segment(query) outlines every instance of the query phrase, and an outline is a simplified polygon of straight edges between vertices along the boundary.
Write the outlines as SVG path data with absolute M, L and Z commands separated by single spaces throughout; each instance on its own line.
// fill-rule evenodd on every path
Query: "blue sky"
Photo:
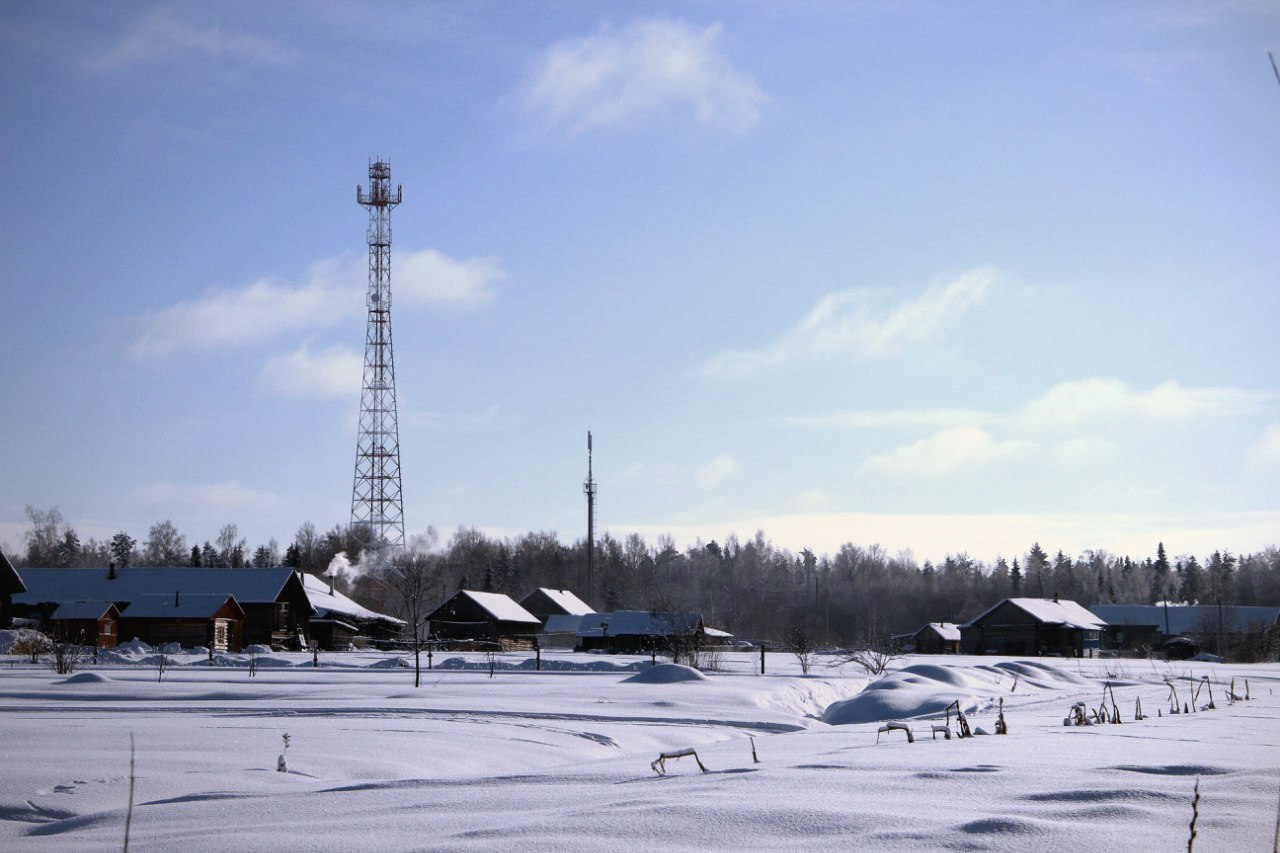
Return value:
M 273 536 L 286 544 L 304 520 L 326 529 L 349 518 L 364 323 L 365 213 L 354 201 L 371 157 L 387 157 L 406 200 L 395 212 L 392 281 L 407 530 L 472 526 L 501 535 L 552 529 L 566 542 L 584 536 L 585 431 L 594 432 L 600 529 L 691 541 L 763 532 L 781 547 L 831 552 L 847 540 L 934 559 L 962 549 L 982 560 L 1044 547 L 1148 555 L 1162 539 L 1172 554 L 1256 550 L 1276 542 L 1280 523 L 1280 298 L 1280 90 L 1266 54 L 1280 48 L 1280 8 L 1271 3 L 397 3 L 8 3 L 0 7 L 3 286 L 5 449 L 0 459 L 0 544 L 21 545 L 24 505 L 57 506 L 85 538 L 171 519 L 194 542 L 234 521 L 254 546 Z

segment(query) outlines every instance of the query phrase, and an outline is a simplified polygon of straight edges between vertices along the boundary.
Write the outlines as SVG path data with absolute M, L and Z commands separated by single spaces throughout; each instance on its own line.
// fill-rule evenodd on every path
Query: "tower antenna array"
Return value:
M 368 255 L 367 326 L 360 413 L 352 497 L 351 524 L 353 534 L 366 549 L 380 552 L 389 547 L 403 547 L 405 543 L 395 378 L 391 318 L 391 210 L 402 202 L 402 187 L 397 185 L 393 196 L 391 191 L 389 162 L 379 159 L 368 164 L 369 190 L 357 186 L 357 202 L 367 209 L 369 216 L 367 233 Z
M 594 579 L 593 575 L 594 529 L 594 508 L 596 493 L 596 483 L 593 478 L 592 469 L 592 433 L 588 431 L 587 441 L 588 453 L 588 475 L 582 487 L 587 500 L 588 516 L 587 559 L 587 599 L 588 603 L 592 602 Z

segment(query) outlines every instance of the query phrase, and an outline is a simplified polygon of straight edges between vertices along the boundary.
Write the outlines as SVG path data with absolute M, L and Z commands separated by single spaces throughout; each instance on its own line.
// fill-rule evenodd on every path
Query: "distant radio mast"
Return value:
M 593 587 L 594 583 L 593 568 L 594 536 L 594 506 L 596 494 L 596 484 L 593 478 L 592 469 L 592 434 L 588 430 L 588 475 L 584 483 L 583 490 L 587 500 L 588 516 L 587 561 L 587 602 L 591 603 L 593 599 Z
M 369 217 L 367 234 L 368 252 L 367 328 L 360 413 L 352 498 L 351 523 L 353 534 L 365 548 L 380 551 L 389 547 L 403 547 L 405 542 L 391 317 L 391 210 L 402 201 L 402 187 L 397 185 L 393 196 L 390 189 L 390 164 L 380 159 L 369 164 L 369 191 L 357 186 L 357 202 L 368 210 Z

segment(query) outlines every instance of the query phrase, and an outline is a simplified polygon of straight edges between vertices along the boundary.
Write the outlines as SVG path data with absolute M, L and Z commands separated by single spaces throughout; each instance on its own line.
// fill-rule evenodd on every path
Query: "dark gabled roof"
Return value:
M 1106 621 L 1073 601 L 1065 600 L 1060 601 L 1034 598 L 1008 598 L 999 602 L 960 627 L 970 628 L 1006 603 L 1010 604 L 1024 611 L 1040 622 L 1047 624 L 1061 624 L 1071 628 L 1090 630 L 1100 630 L 1107 627 Z
M 1154 627 L 1162 633 L 1179 634 L 1217 630 L 1220 612 L 1216 605 L 1170 605 L 1166 608 L 1162 605 L 1096 605 L 1090 609 L 1111 626 L 1137 626 Z M 1220 610 L 1224 631 L 1233 632 L 1245 630 L 1255 625 L 1275 626 L 1280 620 L 1280 607 L 1224 605 Z
M 198 619 L 213 618 L 229 601 L 234 609 L 242 616 L 243 612 L 233 596 L 220 593 L 188 593 L 176 594 L 144 594 L 133 599 L 123 612 L 123 617 L 127 619 L 146 618 L 194 618 Z
M 102 618 L 115 608 L 115 603 L 108 601 L 75 601 L 61 603 L 51 615 L 50 619 L 54 621 L 69 620 L 98 620 Z
M 81 600 L 96 600 L 130 602 L 143 595 L 160 594 L 221 594 L 224 598 L 234 596 L 240 605 L 270 603 L 281 600 L 290 584 L 296 582 L 300 596 L 305 596 L 305 590 L 290 568 L 127 568 L 117 570 L 115 579 L 110 579 L 105 568 L 24 568 L 25 591 L 13 596 L 14 603 L 37 604 Z

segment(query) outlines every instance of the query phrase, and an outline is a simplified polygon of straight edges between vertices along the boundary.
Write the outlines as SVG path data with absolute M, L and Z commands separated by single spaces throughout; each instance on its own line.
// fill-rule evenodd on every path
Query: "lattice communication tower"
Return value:
M 391 210 L 402 202 L 402 188 L 399 184 L 392 195 L 390 163 L 380 159 L 369 163 L 369 191 L 357 186 L 357 202 L 368 210 L 368 254 L 367 327 L 362 391 L 352 498 L 351 523 L 353 533 L 366 548 L 379 551 L 392 547 L 403 547 L 405 542 L 391 314 Z

